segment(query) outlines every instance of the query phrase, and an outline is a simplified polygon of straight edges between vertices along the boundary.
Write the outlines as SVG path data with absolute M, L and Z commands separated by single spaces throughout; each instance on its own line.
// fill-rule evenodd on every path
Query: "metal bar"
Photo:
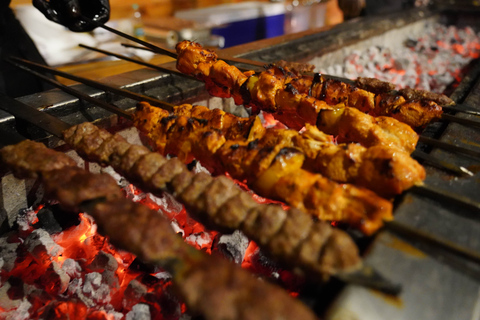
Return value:
M 98 99 L 96 99 L 80 91 L 64 85 L 59 82 L 48 77 L 25 66 L 11 60 L 7 59 L 8 62 L 23 70 L 32 74 L 36 76 L 58 88 L 78 98 L 99 106 L 113 113 L 126 118 L 133 121 L 133 116 L 129 113 L 114 105 Z
M 452 242 L 438 237 L 434 235 L 424 231 L 399 223 L 395 221 L 389 221 L 385 223 L 385 229 L 397 234 L 405 236 L 411 240 L 418 240 L 430 244 L 461 257 L 476 263 L 480 263 L 480 254 L 472 250 L 456 244 Z
M 174 110 L 174 105 L 160 100 L 141 95 L 122 89 L 113 87 L 88 79 L 66 73 L 46 66 L 18 58 L 13 57 L 9 59 L 31 66 L 31 67 L 40 69 L 78 82 L 110 92 L 112 92 L 139 101 L 145 101 L 150 103 L 153 105 L 158 106 L 170 112 Z M 462 167 L 458 167 L 452 164 L 446 163 L 429 155 L 419 151 L 416 149 L 412 155 L 427 161 L 442 169 L 450 171 L 459 175 L 465 175 L 463 174 L 474 175 L 467 169 Z M 428 143 L 428 141 L 424 141 L 424 143 Z M 451 146 L 448 143 L 447 146 Z
M 408 190 L 431 198 L 437 201 L 446 201 L 453 204 L 464 207 L 466 209 L 472 212 L 475 212 L 475 215 L 473 216 L 476 220 L 480 219 L 480 202 L 475 201 L 465 196 L 452 193 L 453 192 L 443 190 L 435 187 L 426 185 L 420 186 L 414 186 Z
M 8 98 L 4 100 L 0 97 L 0 107 L 13 114 L 14 116 L 27 121 L 32 124 L 63 139 L 63 132 L 71 126 L 51 115 L 47 114 L 27 105 L 17 101 L 11 102 L 14 99 Z M 351 273 L 346 272 L 339 275 L 333 275 L 340 280 L 345 282 L 367 286 L 377 289 L 390 294 L 399 294 L 401 287 L 397 284 L 395 284 L 380 276 L 373 268 L 366 266 L 362 266 L 361 270 Z M 14 105 L 14 108 L 9 108 L 8 105 Z
M 14 129 L 10 128 L 5 128 L 2 126 L 0 126 L 0 148 L 2 148 L 6 146 L 19 143 L 24 140 L 27 138 L 25 137 L 19 133 Z M 1 106 L 1 101 L 0 104 Z
M 219 59 L 223 60 L 231 64 L 240 63 L 251 65 L 255 67 L 261 67 L 261 70 L 264 70 L 265 63 L 262 63 L 254 61 L 244 59 L 241 61 L 249 61 L 254 63 L 249 63 L 239 62 L 239 58 L 224 58 L 219 56 Z M 126 43 L 122 43 L 122 46 L 137 49 L 150 51 L 156 53 L 155 50 L 149 49 L 151 48 L 142 47 Z M 242 68 L 240 67 L 236 67 L 243 72 L 246 71 L 250 71 L 251 69 Z
M 157 46 L 150 43 L 137 38 L 115 29 L 100 23 L 89 18 L 83 16 L 82 19 L 96 26 L 104 29 L 117 35 L 142 45 L 148 48 L 157 53 L 169 56 L 176 59 L 177 57 L 177 53 L 173 50 L 160 47 Z
M 68 129 L 70 125 L 53 116 L 11 98 L 1 95 L 0 98 L 0 108 L 12 113 L 16 117 L 23 119 L 34 125 L 55 135 L 60 138 L 63 138 L 63 132 Z M 480 262 L 480 258 L 477 253 L 460 246 L 453 244 L 448 241 L 423 232 L 423 231 L 408 227 L 397 222 L 385 222 L 385 228 L 392 231 L 407 234 L 413 238 L 428 242 L 447 250 L 452 253 L 476 262 Z M 365 265 L 360 271 L 351 273 L 343 273 L 336 276 L 339 280 L 360 285 L 366 285 L 390 294 L 396 294 L 400 291 L 401 287 L 397 284 L 387 281 L 373 269 Z M 426 188 L 431 191 L 436 192 L 433 188 Z M 480 210 L 480 205 L 477 204 L 477 210 Z
M 480 116 L 480 111 L 477 111 L 473 109 L 465 109 L 463 106 L 463 104 L 455 104 L 457 105 L 447 106 L 443 106 L 442 109 L 449 111 L 451 111 L 460 112 L 477 116 Z
M 427 144 L 436 147 L 455 153 L 459 153 L 473 157 L 479 160 L 480 162 L 480 151 L 477 151 L 469 149 L 453 144 L 444 142 L 444 141 L 439 140 L 423 136 L 419 136 L 419 142 Z
M 452 164 L 439 159 L 431 155 L 426 153 L 419 150 L 414 150 L 411 155 L 412 157 L 423 160 L 428 162 L 432 165 L 440 169 L 449 171 L 458 175 L 462 176 L 466 175 L 471 176 L 475 175 L 471 171 L 463 167 Z
M 107 55 L 116 57 L 117 58 L 137 64 L 148 67 L 149 68 L 167 73 L 171 73 L 173 72 L 178 75 L 189 79 L 199 80 L 192 76 L 183 73 L 177 70 L 172 71 L 172 70 L 167 68 L 156 65 L 136 59 L 131 58 L 127 56 L 119 54 L 109 51 L 96 48 L 88 46 L 89 45 L 79 44 L 80 47 Z
M 70 126 L 70 125 L 55 117 L 44 112 L 40 111 L 17 100 L 0 93 L 0 109 L 3 109 L 17 118 L 21 119 L 33 124 L 42 129 L 58 137 L 63 139 L 63 131 L 67 130 Z
M 113 87 L 96 81 L 77 76 L 64 72 L 55 69 L 47 66 L 26 60 L 15 57 L 10 57 L 10 59 L 23 64 L 31 67 L 35 69 L 39 69 L 59 76 L 73 80 L 98 89 L 113 93 L 138 101 L 144 101 L 148 102 L 153 105 L 157 106 L 170 112 L 173 110 L 174 105 L 160 100 L 126 90 L 117 87 Z
M 471 119 L 460 118 L 453 115 L 445 114 L 446 113 L 442 114 L 442 120 L 445 120 L 458 123 L 463 125 L 470 126 L 478 128 L 480 128 L 480 121 L 471 120 Z

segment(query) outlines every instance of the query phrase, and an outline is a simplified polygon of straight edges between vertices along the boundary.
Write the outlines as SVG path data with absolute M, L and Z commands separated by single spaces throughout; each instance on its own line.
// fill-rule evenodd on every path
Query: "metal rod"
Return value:
M 71 127 L 70 125 L 49 114 L 40 111 L 32 107 L 11 98 L 1 99 L 4 97 L 0 96 L 0 109 L 4 109 L 14 115 L 14 116 L 27 121 L 32 124 L 63 139 L 63 132 Z M 390 294 L 399 294 L 401 287 L 397 284 L 395 284 L 382 277 L 376 270 L 368 266 L 362 266 L 361 270 L 350 273 L 346 272 L 334 277 L 346 282 L 356 284 L 368 286 Z M 54 122 L 55 126 L 49 125 Z M 42 119 L 39 123 L 38 119 Z
M 8 62 L 23 70 L 32 74 L 36 76 L 58 88 L 78 98 L 99 106 L 113 113 L 133 121 L 133 116 L 122 109 L 114 105 L 98 99 L 92 97 L 78 90 L 74 89 L 44 75 L 25 66 L 11 60 L 7 58 L 7 62 Z
M 420 142 L 436 147 L 455 153 L 459 153 L 473 157 L 479 160 L 480 162 L 480 151 L 477 151 L 469 149 L 453 144 L 449 143 L 439 140 L 423 136 L 419 136 L 419 142 Z
M 466 126 L 470 126 L 478 128 L 480 128 L 480 121 L 476 121 L 471 119 L 461 118 L 453 115 L 445 114 L 446 113 L 442 114 L 442 120 L 445 120 L 458 123 Z
M 123 43 L 120 45 L 127 47 L 145 50 L 147 50 L 158 53 L 158 49 L 167 52 L 163 53 L 177 59 L 178 55 L 171 50 L 160 48 L 146 42 L 130 36 L 112 28 L 104 26 L 99 26 L 140 44 L 144 45 L 144 47 L 136 46 L 131 44 Z M 264 68 L 268 63 L 242 58 L 232 57 L 225 57 L 217 56 L 222 60 L 227 61 L 225 62 L 239 63 L 256 67 Z M 463 108 L 460 104 L 453 106 L 442 106 L 443 109 L 480 116 L 480 112 L 476 110 Z M 441 116 L 447 120 L 473 126 L 479 126 L 480 124 L 476 121 L 458 118 L 454 116 L 444 114 Z M 355 81 L 344 77 L 322 74 L 326 78 L 336 80 L 354 85 L 355 85 Z M 307 73 L 307 75 L 313 76 L 315 73 Z M 246 69 L 240 69 L 243 71 Z
M 448 202 L 457 205 L 461 206 L 469 210 L 480 214 L 480 203 L 465 196 L 456 194 L 449 191 L 446 191 L 436 187 L 425 185 L 420 186 L 414 186 L 408 190 L 431 198 L 438 201 Z M 479 215 L 477 219 L 480 219 Z
M 232 64 L 241 63 L 249 65 L 255 67 L 260 67 L 262 71 L 263 69 L 264 71 L 264 66 L 268 64 L 264 63 L 263 63 L 251 60 L 244 59 L 231 57 L 222 57 L 218 56 L 218 58 L 228 63 Z M 137 46 L 132 44 L 122 43 L 122 46 L 132 48 L 154 52 L 156 52 L 155 51 L 149 48 Z M 246 71 L 250 71 L 251 69 L 239 67 L 237 67 L 240 71 L 244 72 Z
M 0 108 L 21 119 L 25 120 L 34 125 L 53 134 L 59 138 L 63 138 L 63 132 L 68 129 L 70 125 L 49 114 L 40 111 L 34 108 L 16 100 L 2 95 L 0 95 Z M 453 244 L 448 241 L 426 233 L 420 230 L 409 227 L 396 222 L 385 222 L 385 228 L 399 233 L 406 234 L 411 237 L 434 244 L 452 253 L 476 262 L 480 262 L 480 256 L 476 253 L 463 247 Z M 350 281 L 354 283 L 360 283 L 367 278 L 365 275 L 355 275 L 342 274 L 338 278 L 344 281 Z M 384 290 L 391 290 L 391 292 L 396 292 L 400 289 L 394 284 L 384 283 L 380 282 L 376 285 Z M 422 190 L 426 190 L 435 193 L 439 192 L 431 187 L 422 187 Z M 480 211 L 480 204 L 476 204 L 475 208 Z M 464 204 L 462 199 L 462 205 L 469 205 L 471 202 L 465 203 Z
M 36 109 L 21 102 L 17 100 L 0 93 L 0 109 L 3 109 L 17 118 L 24 120 L 62 139 L 63 139 L 63 132 L 69 128 L 70 128 L 70 125 L 59 119 L 51 115 Z
M 463 167 L 452 164 L 439 159 L 431 155 L 426 153 L 419 150 L 414 150 L 411 155 L 412 157 L 423 160 L 428 162 L 432 165 L 440 169 L 449 171 L 458 175 L 462 176 L 466 175 L 471 176 L 475 175 L 471 171 Z
M 177 70 L 174 71 L 168 68 L 163 67 L 156 65 L 143 61 L 136 59 L 131 58 L 127 56 L 119 54 L 113 52 L 92 47 L 83 44 L 79 44 L 80 47 L 93 51 L 101 53 L 106 55 L 113 56 L 122 60 L 128 61 L 137 64 L 145 66 L 152 69 L 168 73 L 172 73 L 173 72 L 178 75 L 189 79 L 193 79 L 199 81 L 199 80 L 192 76 L 183 73 Z
M 10 59 L 30 66 L 36 68 L 85 84 L 89 86 L 95 87 L 105 91 L 111 92 L 139 101 L 145 101 L 150 103 L 153 105 L 158 106 L 170 112 L 174 110 L 174 105 L 163 101 L 122 89 L 110 86 L 88 79 L 66 73 L 49 67 L 26 60 L 14 57 L 10 58 Z M 435 158 L 425 153 L 415 150 L 412 155 L 429 162 L 442 169 L 450 171 L 459 175 L 465 175 L 463 174 L 474 175 L 470 171 L 462 167 L 458 167 Z M 428 144 L 428 141 L 424 142 Z M 447 146 L 451 146 L 448 143 Z
M 47 66 L 26 60 L 15 57 L 11 57 L 9 58 L 17 62 L 22 63 L 31 67 L 35 69 L 39 69 L 56 75 L 76 81 L 95 88 L 120 95 L 137 101 L 144 101 L 148 102 L 153 105 L 157 106 L 170 112 L 173 110 L 174 105 L 160 100 L 126 90 L 116 87 L 111 86 L 92 80 L 77 76 L 64 72 L 55 69 Z
M 409 239 L 413 240 L 413 239 L 417 240 L 434 245 L 437 247 L 461 257 L 476 263 L 480 263 L 480 254 L 472 250 L 456 244 L 452 242 L 439 237 L 432 234 L 400 223 L 396 221 L 389 221 L 384 224 L 386 229 L 394 233 L 405 236 Z
M 82 16 L 82 19 L 96 26 L 104 29 L 117 35 L 142 45 L 148 48 L 157 53 L 169 56 L 176 59 L 177 57 L 177 53 L 173 50 L 160 47 L 159 47 L 148 42 L 142 40 L 110 27 L 93 20 L 87 17 Z
M 468 107 L 466 107 L 470 109 L 465 109 L 463 106 L 463 104 L 455 104 L 457 105 L 447 106 L 443 106 L 442 109 L 449 111 L 451 111 L 460 112 L 477 116 L 480 116 L 480 111 L 477 111 L 472 109 Z

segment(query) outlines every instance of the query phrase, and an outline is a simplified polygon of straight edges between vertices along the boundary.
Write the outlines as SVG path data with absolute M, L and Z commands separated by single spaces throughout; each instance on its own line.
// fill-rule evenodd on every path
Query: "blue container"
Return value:
M 283 3 L 247 2 L 240 3 L 228 4 L 199 9 L 179 11 L 175 13 L 175 17 L 195 21 L 210 27 L 212 34 L 224 37 L 225 41 L 225 47 L 229 47 L 262 39 L 283 35 L 284 34 L 285 10 Z

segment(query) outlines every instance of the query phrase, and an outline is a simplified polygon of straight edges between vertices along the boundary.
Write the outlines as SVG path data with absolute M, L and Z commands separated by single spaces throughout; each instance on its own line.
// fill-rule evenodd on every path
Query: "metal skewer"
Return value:
M 475 174 L 466 168 L 461 166 L 457 166 L 439 159 L 429 154 L 419 150 L 414 150 L 411 155 L 413 158 L 420 159 L 429 163 L 435 167 L 445 170 L 460 176 L 469 175 L 467 176 L 472 176 Z
M 420 186 L 415 186 L 408 190 L 430 196 L 434 196 L 438 199 L 446 200 L 466 207 L 471 210 L 480 211 L 480 204 L 465 197 L 455 195 L 449 192 L 445 192 L 440 189 L 424 185 Z M 121 109 L 114 105 L 106 103 L 102 101 L 89 96 L 85 97 L 86 95 L 79 91 L 70 87 L 65 86 L 42 75 L 37 73 L 25 66 L 21 66 L 16 63 L 14 64 L 20 67 L 27 72 L 31 72 L 36 75 L 37 75 L 61 89 L 67 89 L 67 92 L 82 99 L 84 98 L 88 99 L 88 101 L 101 107 L 113 112 L 114 108 Z M 473 177 L 473 173 L 464 167 L 459 167 L 449 163 L 447 163 L 416 149 L 411 155 L 429 162 L 443 169 L 462 175 L 467 174 Z M 131 120 L 132 119 L 132 115 L 122 110 L 117 113 L 117 114 Z M 105 90 L 107 91 L 111 88 L 106 85 L 102 85 Z M 83 78 L 79 77 L 76 77 L 77 81 L 82 82 Z M 173 111 L 173 105 L 169 104 Z M 35 121 L 33 117 L 30 121 Z M 121 90 L 119 94 L 124 93 Z M 161 103 L 163 101 L 157 100 Z M 139 101 L 143 101 L 140 98 Z
M 9 59 L 36 69 L 39 69 L 50 73 L 76 81 L 105 91 L 111 92 L 139 101 L 145 101 L 171 112 L 173 111 L 174 105 L 163 101 L 122 89 L 117 88 L 92 80 L 77 76 L 48 67 L 43 65 L 19 58 L 13 57 Z M 419 158 L 423 159 L 442 169 L 461 175 L 467 174 L 472 175 L 474 174 L 465 168 L 458 167 L 435 158 L 432 156 L 416 150 L 415 155 Z M 444 148 L 448 148 L 449 144 L 445 144 Z M 25 71 L 29 71 L 28 68 L 24 68 Z M 457 148 L 461 147 L 456 146 Z
M 5 59 L 10 63 L 23 70 L 29 72 L 65 92 L 96 105 L 109 111 L 125 118 L 129 120 L 133 120 L 133 116 L 120 108 L 114 105 L 110 104 L 98 99 L 96 99 L 91 96 L 67 86 L 38 72 L 33 70 L 10 59 Z
M 480 151 L 477 151 L 469 149 L 439 140 L 419 135 L 419 142 L 427 144 L 436 147 L 455 153 L 458 153 L 466 155 L 475 158 L 480 161 Z
M 385 228 L 395 233 L 408 236 L 423 242 L 435 245 L 440 248 L 461 257 L 480 264 L 480 254 L 476 252 L 453 243 L 439 237 L 394 221 L 385 222 Z M 9 98 L 9 103 L 4 104 L 0 104 L 0 108 L 43 129 L 48 131 L 58 137 L 63 138 L 63 131 L 71 127 L 64 122 L 50 115 L 23 104 L 16 100 Z M 422 185 L 424 186 L 414 186 L 410 190 L 435 199 L 449 202 L 464 207 L 473 212 L 480 213 L 480 203 L 463 196 L 453 194 L 434 187 Z M 352 274 L 345 273 L 337 275 L 339 279 L 346 282 L 361 284 L 367 284 L 362 281 L 374 281 L 368 285 L 391 294 L 398 293 L 399 287 L 390 283 L 384 283 L 379 275 L 366 266 L 366 268 Z M 475 214 L 470 217 L 476 220 L 480 219 L 480 215 Z M 92 98 L 94 102 L 99 100 Z M 70 90 L 77 91 L 75 88 Z M 98 105 L 102 107 L 103 103 Z M 5 99 L 0 100 L 5 102 Z M 119 108 L 113 105 L 114 108 Z
M 115 57 L 119 59 L 131 62 L 137 64 L 145 66 L 152 69 L 168 73 L 172 72 L 172 70 L 140 60 L 131 58 L 127 56 L 104 50 L 92 47 L 87 45 L 81 44 L 79 44 L 80 47 L 93 51 L 101 53 L 106 55 Z M 189 79 L 193 79 L 197 80 L 197 79 L 191 76 L 185 74 L 178 71 L 176 74 L 184 77 Z
M 450 111 L 459 112 L 467 114 L 475 115 L 476 116 L 480 116 L 480 111 L 477 111 L 467 107 L 464 108 L 462 104 L 454 104 L 456 105 L 448 106 L 443 106 L 442 108 L 445 110 Z
M 151 51 L 153 52 L 165 54 L 176 59 L 179 56 L 171 50 L 160 48 L 139 39 L 130 36 L 121 32 L 108 27 L 100 26 L 116 34 L 138 43 L 143 45 L 144 47 L 137 46 L 130 44 L 122 43 L 122 46 Z M 219 56 L 220 59 L 226 61 L 226 62 L 239 63 L 256 67 L 264 68 L 269 63 L 266 63 L 248 59 L 233 57 L 223 57 Z M 442 117 L 445 120 L 459 123 L 470 126 L 480 127 L 480 122 L 468 119 L 459 118 L 451 115 L 443 114 Z M 442 106 L 443 109 L 479 116 L 480 116 L 480 111 L 465 108 L 453 105 L 455 106 Z M 324 77 L 348 83 L 354 85 L 355 81 L 344 77 L 322 74 Z M 158 49 L 162 51 L 161 53 Z
M 480 263 L 480 253 L 466 248 L 456 244 L 450 241 L 443 239 L 432 234 L 394 221 L 385 222 L 385 229 L 397 234 L 405 236 L 412 240 L 418 240 L 428 244 L 431 244 L 439 248 L 473 262 L 476 263 Z
M 10 57 L 9 60 L 17 62 L 26 65 L 34 69 L 42 70 L 77 82 L 82 83 L 89 86 L 97 88 L 101 90 L 113 93 L 138 101 L 145 101 L 151 104 L 159 107 L 169 111 L 173 110 L 174 105 L 167 102 L 163 101 L 147 96 L 135 93 L 134 92 L 100 83 L 100 82 L 77 76 L 37 63 L 15 57 Z
M 464 167 L 458 167 L 437 159 L 425 153 L 418 151 L 417 150 L 413 156 L 429 162 L 437 167 L 445 169 L 458 175 L 462 175 L 466 174 L 473 177 L 473 173 Z M 480 158 L 480 152 L 475 151 L 451 144 L 425 137 L 420 136 L 419 141 L 431 145 L 453 152 L 465 154 L 471 156 Z M 95 48 L 80 44 L 80 46 L 88 49 L 94 51 L 109 55 L 135 63 L 165 72 L 173 72 L 173 73 L 185 76 L 184 74 L 175 69 L 159 67 L 152 64 L 134 59 L 108 51 Z M 122 45 L 134 48 L 150 50 L 150 49 L 127 44 L 122 44 Z M 194 77 L 186 76 L 190 79 L 195 79 Z M 480 123 L 474 122 L 475 125 L 480 125 Z M 464 121 L 467 119 L 462 119 L 460 120 Z M 458 119 L 455 116 L 454 119 Z

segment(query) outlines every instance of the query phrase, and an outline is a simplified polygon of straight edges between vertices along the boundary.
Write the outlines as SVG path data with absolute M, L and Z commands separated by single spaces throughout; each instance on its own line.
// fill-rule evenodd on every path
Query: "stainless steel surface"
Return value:
M 46 131 L 53 134 L 58 137 L 63 137 L 62 132 L 70 127 L 69 125 L 55 117 L 54 117 L 42 112 L 36 113 L 29 112 L 29 107 L 19 101 L 1 94 L 0 95 L 0 108 L 8 112 L 16 117 L 27 121 L 30 123 L 35 123 L 37 126 Z

